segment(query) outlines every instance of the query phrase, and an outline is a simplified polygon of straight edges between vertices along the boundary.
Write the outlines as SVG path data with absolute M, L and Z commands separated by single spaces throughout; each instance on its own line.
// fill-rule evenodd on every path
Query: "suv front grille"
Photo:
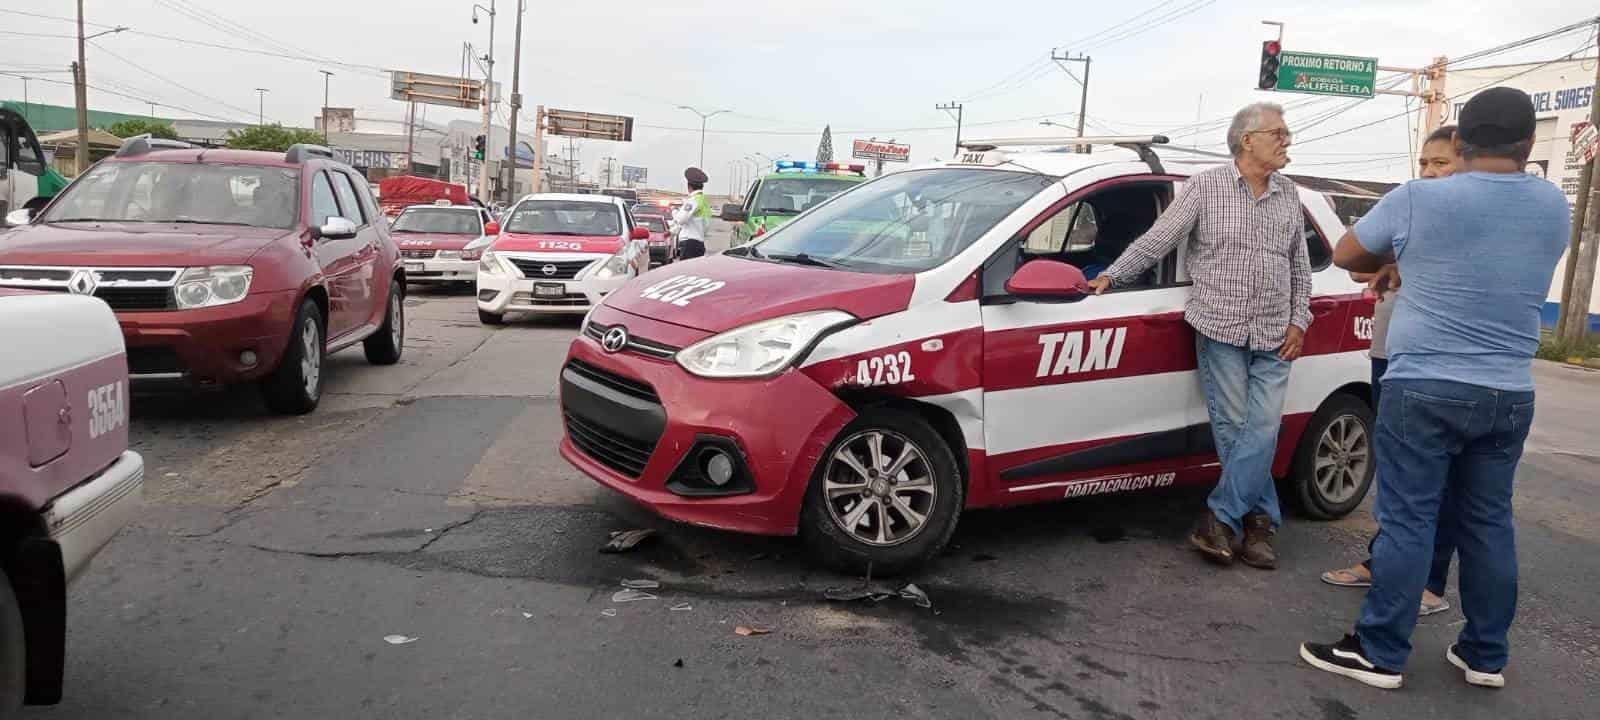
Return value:
M 74 290 L 87 290 L 91 283 L 85 282 L 84 273 L 90 274 L 95 296 L 105 301 L 115 311 L 146 311 L 175 309 L 172 291 L 182 269 L 153 267 L 111 267 L 107 268 L 48 266 L 0 266 L 0 286 L 59 292 L 70 292 Z
M 126 352 L 128 371 L 131 375 L 152 374 L 184 373 L 184 367 L 173 348 L 162 346 L 150 346 L 148 347 L 129 347 Z
M 174 307 L 169 288 L 159 288 L 110 287 L 98 289 L 94 294 L 108 304 L 113 310 L 128 311 L 166 310 Z
M 526 278 L 537 280 L 541 279 L 560 280 L 573 279 L 581 271 L 596 261 L 592 260 L 562 261 L 545 261 L 527 258 L 507 257 Z M 547 267 L 553 269 L 548 273 L 544 272 Z
M 434 258 L 436 254 L 436 250 L 430 249 L 422 250 L 401 250 L 402 257 L 406 259 L 430 259 Z

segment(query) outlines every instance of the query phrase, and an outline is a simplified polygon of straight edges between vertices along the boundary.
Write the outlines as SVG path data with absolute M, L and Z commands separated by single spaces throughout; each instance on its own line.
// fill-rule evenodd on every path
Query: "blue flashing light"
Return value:
M 776 162 L 776 169 L 780 171 L 787 170 L 793 170 L 805 172 L 815 172 L 820 169 L 816 162 L 787 160 L 780 160 Z

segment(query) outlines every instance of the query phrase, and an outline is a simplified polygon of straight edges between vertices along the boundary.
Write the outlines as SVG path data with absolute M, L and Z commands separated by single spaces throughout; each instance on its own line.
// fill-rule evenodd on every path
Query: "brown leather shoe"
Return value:
M 1243 518 L 1243 541 L 1239 556 L 1240 560 L 1250 566 L 1263 569 L 1276 569 L 1277 559 L 1272 544 L 1273 529 L 1270 518 L 1266 515 L 1253 513 Z
M 1190 544 L 1211 561 L 1223 565 L 1230 565 L 1234 560 L 1235 555 L 1231 545 L 1233 536 L 1233 532 L 1229 526 L 1217 519 L 1211 511 L 1206 510 L 1190 537 Z

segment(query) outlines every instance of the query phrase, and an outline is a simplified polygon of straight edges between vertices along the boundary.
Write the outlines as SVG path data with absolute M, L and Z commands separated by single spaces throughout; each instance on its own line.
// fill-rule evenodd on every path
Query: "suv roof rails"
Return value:
M 183 141 L 157 138 L 147 133 L 125 139 L 115 154 L 116 157 L 127 157 L 143 155 L 158 149 L 194 149 L 194 145 Z
M 1011 147 L 1038 147 L 1048 151 L 1061 151 L 1074 146 L 1101 145 L 1112 145 L 1132 150 L 1157 174 L 1166 173 L 1160 160 L 1151 149 L 1151 145 L 1165 145 L 1170 142 L 1167 136 L 1161 135 L 1143 136 L 1054 136 L 1030 138 L 1024 137 L 977 139 L 959 141 L 958 146 L 965 149 L 980 152 Z
M 303 143 L 291 145 L 285 154 L 284 159 L 286 163 L 295 164 L 303 163 L 311 157 L 318 157 L 326 159 L 333 159 L 334 155 L 331 149 L 325 146 Z

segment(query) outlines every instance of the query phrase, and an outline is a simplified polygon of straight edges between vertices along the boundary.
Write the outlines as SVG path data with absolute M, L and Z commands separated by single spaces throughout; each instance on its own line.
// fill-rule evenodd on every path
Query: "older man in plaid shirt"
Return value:
M 1270 569 L 1277 565 L 1271 538 L 1282 518 L 1271 470 L 1292 361 L 1300 355 L 1310 315 L 1311 271 L 1303 235 L 1304 219 L 1294 183 L 1276 171 L 1288 165 L 1287 149 L 1292 139 L 1281 106 L 1259 102 L 1237 112 L 1226 136 L 1234 160 L 1194 175 L 1149 232 L 1130 245 L 1120 258 L 1090 283 L 1098 293 L 1141 274 L 1188 238 L 1187 270 L 1193 287 L 1184 317 L 1196 332 L 1198 370 L 1223 471 L 1190 542 L 1213 561 L 1228 565 L 1234 560 L 1233 538 L 1243 535 L 1239 558 L 1251 566 Z

